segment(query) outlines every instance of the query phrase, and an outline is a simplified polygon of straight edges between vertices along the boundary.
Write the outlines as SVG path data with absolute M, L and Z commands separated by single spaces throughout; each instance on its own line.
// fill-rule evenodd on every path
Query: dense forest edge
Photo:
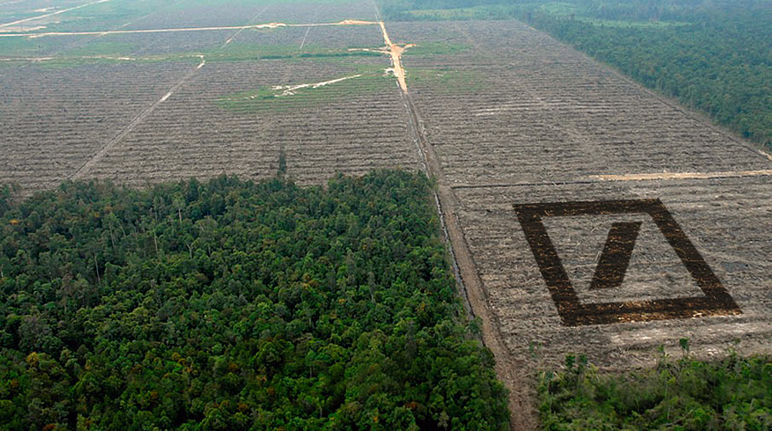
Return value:
M 258 183 L 223 176 L 206 182 L 192 180 L 135 190 L 97 182 L 66 182 L 57 189 L 15 202 L 13 188 L 0 188 L 0 429 L 103 430 L 137 429 L 222 430 L 352 430 L 508 430 L 507 392 L 494 375 L 492 354 L 480 344 L 477 321 L 469 321 L 458 296 L 431 196 L 432 182 L 423 175 L 381 170 L 361 178 L 335 177 L 324 187 L 302 188 L 281 177 Z
M 688 339 L 680 339 L 684 355 L 678 359 L 668 358 L 663 352 L 656 368 L 625 374 L 600 373 L 584 356 L 567 356 L 564 370 L 557 372 L 545 372 L 541 375 L 539 390 L 539 410 L 542 429 L 551 431 L 616 430 L 709 431 L 733 430 L 762 431 L 772 429 L 772 357 L 766 356 L 739 357 L 732 349 L 723 360 L 707 361 L 694 360 L 690 355 Z
M 565 0 L 561 2 L 538 0 L 379 0 L 385 16 L 393 20 L 518 19 L 563 41 L 599 60 L 613 66 L 640 83 L 711 117 L 715 122 L 756 143 L 772 149 L 772 20 L 772 6 L 766 0 Z

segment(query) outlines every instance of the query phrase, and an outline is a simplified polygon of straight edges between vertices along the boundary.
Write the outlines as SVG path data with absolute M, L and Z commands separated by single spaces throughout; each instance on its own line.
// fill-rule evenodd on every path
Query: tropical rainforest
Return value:
M 0 187 L 0 428 L 8 430 L 305 430 L 507 430 L 506 389 L 495 378 L 492 353 L 480 345 L 478 323 L 469 319 L 459 299 L 431 195 L 432 182 L 422 175 L 382 170 L 360 178 L 335 177 L 324 187 L 302 188 L 280 177 L 257 184 L 223 176 L 204 183 L 194 180 L 134 190 L 103 183 L 66 182 L 58 188 L 17 202 L 13 189 Z
M 505 19 L 514 17 L 550 34 L 603 62 L 610 64 L 639 82 L 710 116 L 714 121 L 755 142 L 772 148 L 772 9 L 768 0 L 565 0 L 560 2 L 541 0 L 380 0 L 385 16 L 395 20 L 442 19 Z

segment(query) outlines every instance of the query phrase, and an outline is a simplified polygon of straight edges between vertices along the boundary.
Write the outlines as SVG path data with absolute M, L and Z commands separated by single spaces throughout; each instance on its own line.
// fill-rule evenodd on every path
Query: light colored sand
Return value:
M 754 171 L 734 171 L 712 172 L 673 172 L 651 173 L 613 175 L 592 175 L 588 178 L 610 181 L 635 181 L 658 180 L 691 179 L 700 179 L 723 178 L 762 176 L 772 176 L 772 170 L 756 170 Z

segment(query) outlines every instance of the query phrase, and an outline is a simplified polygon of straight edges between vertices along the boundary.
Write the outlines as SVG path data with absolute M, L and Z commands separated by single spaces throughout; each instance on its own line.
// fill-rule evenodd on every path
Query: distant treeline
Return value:
M 280 178 L 256 184 L 223 177 L 204 183 L 194 180 L 133 191 L 107 184 L 69 183 L 21 202 L 11 202 L 12 189 L 0 187 L 0 430 L 133 430 L 148 429 L 213 430 L 420 430 L 508 430 L 505 388 L 495 379 L 492 354 L 478 342 L 476 324 L 469 322 L 458 297 L 431 197 L 431 183 L 425 176 L 398 172 L 378 172 L 359 179 L 336 177 L 325 187 L 302 188 Z
M 502 19 L 515 17 L 551 34 L 602 61 L 614 66 L 648 87 L 655 89 L 709 115 L 718 123 L 753 141 L 772 147 L 772 8 L 767 0 L 567 0 L 561 2 L 496 0 L 381 0 L 384 12 L 391 19 Z

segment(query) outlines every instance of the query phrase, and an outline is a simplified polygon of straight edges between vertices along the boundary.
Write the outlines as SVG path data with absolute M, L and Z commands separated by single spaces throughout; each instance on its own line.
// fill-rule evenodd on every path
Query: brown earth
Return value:
M 228 10 L 213 18 L 194 14 L 183 18 L 185 27 L 229 27 L 213 32 L 140 33 L 102 36 L 130 41 L 138 47 L 133 55 L 230 47 L 228 40 L 278 46 L 310 44 L 345 49 L 375 49 L 384 40 L 398 81 L 353 79 L 354 92 L 341 95 L 339 85 L 319 86 L 316 100 L 287 97 L 288 104 L 230 109 L 219 104 L 224 97 L 262 88 L 303 85 L 357 74 L 356 66 L 383 70 L 385 58 L 355 57 L 341 61 L 261 61 L 86 64 L 51 71 L 35 63 L 2 65 L 0 102 L 0 182 L 18 182 L 28 191 L 50 188 L 70 177 L 108 179 L 133 186 L 194 176 L 204 178 L 226 173 L 259 180 L 276 174 L 280 152 L 286 154 L 288 175 L 304 184 L 321 184 L 337 172 L 358 175 L 379 168 L 422 169 L 437 179 L 436 199 L 462 290 L 471 312 L 482 320 L 483 340 L 496 356 L 496 372 L 509 389 L 513 429 L 535 429 L 534 384 L 540 370 L 561 365 L 565 354 L 584 353 L 603 369 L 626 370 L 653 364 L 661 344 L 670 353 L 679 351 L 678 338 L 689 337 L 695 357 L 722 356 L 730 346 L 743 353 L 771 352 L 772 307 L 769 233 L 772 229 L 772 161 L 769 156 L 676 104 L 649 91 L 555 40 L 518 22 L 382 23 L 376 11 L 365 22 L 379 25 L 319 26 L 309 34 L 303 27 L 264 32 L 238 32 L 250 25 L 228 26 Z M 689 318 L 653 319 L 679 313 L 650 313 L 611 324 L 565 325 L 513 206 L 528 203 L 659 199 L 742 313 L 713 315 L 685 311 Z M 648 213 L 544 216 L 541 220 L 578 302 L 609 310 L 619 303 L 646 303 L 705 295 L 680 256 Z M 641 226 L 621 285 L 607 289 L 589 289 L 610 228 L 622 222 Z M 346 23 L 348 8 L 272 5 L 265 11 L 256 6 L 245 15 L 263 21 Z M 401 55 L 404 47 L 392 40 L 466 47 L 451 54 Z M 171 28 L 172 14 L 164 10 L 128 27 L 132 30 Z M 36 57 L 56 56 L 61 45 L 47 45 Z M 446 71 L 458 72 L 454 79 L 441 78 Z M 412 78 L 408 94 L 405 70 Z M 362 11 L 373 6 L 361 1 Z
M 769 352 L 772 326 L 768 259 L 772 204 L 772 172 L 769 158 L 748 144 L 704 122 L 702 118 L 651 92 L 545 35 L 516 22 L 465 22 L 452 24 L 400 23 L 390 25 L 391 33 L 419 44 L 438 41 L 470 47 L 457 55 L 408 56 L 403 64 L 410 73 L 452 69 L 467 72 L 469 82 L 437 83 L 420 79 L 411 84 L 410 104 L 420 122 L 431 171 L 438 177 L 440 200 L 472 310 L 483 319 L 484 340 L 497 357 L 499 375 L 512 392 L 513 429 L 533 429 L 536 423 L 532 392 L 538 370 L 561 365 L 565 354 L 583 353 L 604 369 L 624 370 L 650 365 L 657 359 L 659 344 L 672 353 L 678 350 L 678 338 L 689 337 L 697 357 L 719 356 L 732 346 L 744 353 Z M 512 206 L 530 203 L 594 201 L 659 198 L 743 313 L 718 315 L 683 310 L 660 314 L 653 312 L 619 320 L 623 323 L 565 326 Z M 647 214 L 546 218 L 542 220 L 581 304 L 643 304 L 705 296 L 701 289 Z M 640 222 L 641 231 L 621 286 L 597 292 L 588 288 L 612 222 Z M 672 315 L 697 316 L 672 319 Z

